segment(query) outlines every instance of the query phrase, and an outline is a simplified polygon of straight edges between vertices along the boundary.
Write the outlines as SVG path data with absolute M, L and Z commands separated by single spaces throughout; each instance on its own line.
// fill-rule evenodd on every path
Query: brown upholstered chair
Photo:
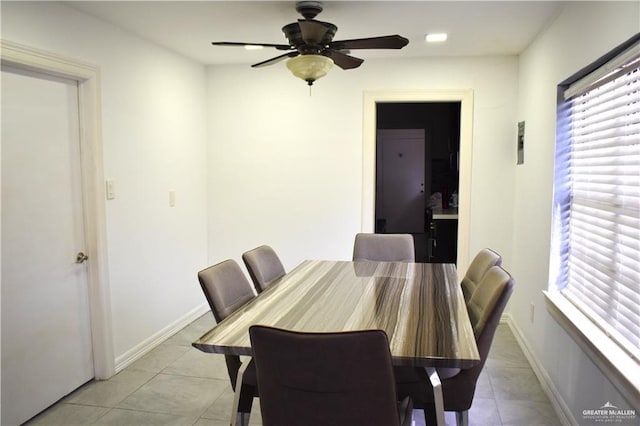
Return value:
M 274 250 L 269 245 L 262 245 L 252 250 L 245 252 L 242 257 L 257 292 L 260 293 L 275 281 L 285 275 L 285 270 L 279 258 Z
M 467 269 L 466 273 L 461 282 L 462 289 L 465 299 L 465 303 L 469 301 L 478 284 L 489 269 L 494 266 L 500 266 L 502 262 L 501 256 L 497 253 L 489 248 L 485 248 L 478 252 Z
M 249 301 L 255 297 L 255 293 L 238 264 L 232 260 L 227 260 L 198 272 L 198 279 L 215 319 L 219 323 Z M 240 424 L 247 424 L 251 410 L 254 396 L 258 396 L 255 370 L 252 360 L 250 361 L 243 376 L 239 394 L 236 390 L 237 386 L 236 380 L 239 370 L 242 364 L 239 356 L 233 355 L 224 355 L 231 384 L 239 399 L 234 402 L 234 411 L 233 415 Z
M 496 329 L 506 305 L 513 291 L 514 283 L 510 275 L 499 266 L 494 266 L 488 270 L 477 287 L 467 306 L 480 356 L 480 362 L 472 368 L 460 370 L 457 374 L 441 379 L 441 387 L 445 411 L 455 411 L 458 425 L 468 425 L 468 411 L 472 404 L 477 381 L 487 358 Z M 415 407 L 424 409 L 428 425 L 435 419 L 434 406 L 433 388 L 425 369 L 412 367 L 395 367 L 397 389 L 399 397 L 409 396 L 413 399 Z
M 411 424 L 412 406 L 410 399 L 406 398 L 402 404 L 397 404 L 391 356 L 387 336 L 382 330 L 370 330 L 335 333 L 306 333 L 283 330 L 254 324 L 249 330 L 260 392 L 260 402 L 263 425 L 270 426 L 303 425 L 307 426 L 376 425 L 395 426 Z
M 353 261 L 367 260 L 376 261 L 403 262 L 415 262 L 415 250 L 413 236 L 410 234 L 374 234 L 358 233 L 355 238 L 353 254 Z

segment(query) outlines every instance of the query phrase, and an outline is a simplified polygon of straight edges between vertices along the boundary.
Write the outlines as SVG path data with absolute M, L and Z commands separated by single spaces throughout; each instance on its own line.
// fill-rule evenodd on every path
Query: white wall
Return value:
M 61 4 L 2 1 L 2 38 L 8 40 L 97 65 L 101 72 L 104 160 L 105 176 L 115 180 L 116 199 L 107 202 L 107 232 L 114 343 L 116 360 L 124 360 L 135 353 L 145 341 L 205 304 L 195 273 L 206 261 L 207 242 L 206 237 L 206 121 L 205 70 L 203 66 Z M 168 190 L 176 190 L 177 207 L 169 208 Z
M 516 189 L 514 209 L 513 273 L 517 280 L 517 289 L 510 304 L 513 319 L 551 379 L 576 421 L 582 422 L 582 410 L 598 408 L 608 401 L 623 408 L 626 403 L 606 378 L 546 311 L 542 291 L 547 289 L 555 134 L 556 88 L 559 83 L 640 31 L 640 2 L 569 2 L 552 25 L 548 27 L 520 57 L 518 120 L 526 120 L 525 165 L 515 167 Z M 529 322 L 529 303 L 535 303 L 535 321 Z
M 157 333 L 203 303 L 194 272 L 210 263 L 231 257 L 238 260 L 241 252 L 265 242 L 276 247 L 288 269 L 306 258 L 350 259 L 354 234 L 361 230 L 363 92 L 377 90 L 474 90 L 473 183 L 471 253 L 489 245 L 509 256 L 511 219 L 504 207 L 511 205 L 513 178 L 511 164 L 515 161 L 514 128 L 517 87 L 517 61 L 516 57 L 392 61 L 367 61 L 360 70 L 344 71 L 337 68 L 315 85 L 311 97 L 305 83 L 291 76 L 283 64 L 258 70 L 245 66 L 211 67 L 205 75 L 203 67 L 59 3 L 2 2 L 2 38 L 96 64 L 101 68 L 105 176 L 115 180 L 116 199 L 107 203 L 110 274 L 116 358 L 125 358 Z M 178 206 L 170 210 L 168 206 L 168 189 L 177 190 Z M 206 155 L 205 129 L 209 127 L 209 147 Z
M 361 231 L 363 130 L 363 95 L 365 91 L 388 90 L 449 90 L 472 89 L 474 94 L 473 158 L 470 251 L 474 253 L 483 247 L 490 246 L 505 254 L 507 266 L 511 259 L 512 199 L 514 179 L 517 87 L 517 57 L 477 57 L 473 58 L 438 58 L 423 60 L 366 61 L 359 69 L 346 71 L 336 68 L 314 84 L 310 97 L 306 83 L 292 76 L 283 62 L 266 68 L 252 69 L 247 66 L 213 66 L 208 68 L 209 122 L 210 127 L 209 182 L 209 257 L 211 262 L 238 257 L 243 251 L 263 243 L 271 244 L 280 254 L 286 267 L 290 268 L 307 258 L 351 259 L 354 234 Z

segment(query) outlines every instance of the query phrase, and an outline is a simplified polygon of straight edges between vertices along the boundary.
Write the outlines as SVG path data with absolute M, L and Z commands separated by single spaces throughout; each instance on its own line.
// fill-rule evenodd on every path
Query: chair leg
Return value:
M 457 411 L 456 414 L 456 420 L 457 426 L 467 426 L 469 425 L 468 414 L 468 410 L 464 410 L 466 411 Z

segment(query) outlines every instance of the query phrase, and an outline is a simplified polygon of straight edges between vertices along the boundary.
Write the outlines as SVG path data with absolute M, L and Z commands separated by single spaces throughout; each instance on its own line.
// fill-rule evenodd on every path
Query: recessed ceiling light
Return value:
M 430 33 L 425 36 L 426 43 L 427 42 L 432 43 L 439 42 L 443 42 L 447 40 L 447 34 L 445 33 Z
M 247 50 L 259 50 L 263 49 L 263 46 L 257 45 L 246 45 L 243 47 Z

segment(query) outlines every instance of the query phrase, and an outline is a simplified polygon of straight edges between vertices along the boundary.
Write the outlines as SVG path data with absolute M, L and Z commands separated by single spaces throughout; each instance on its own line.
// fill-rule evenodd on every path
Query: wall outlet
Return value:
M 530 322 L 532 323 L 534 322 L 535 308 L 535 306 L 532 302 L 530 305 L 530 314 L 529 312 Z

